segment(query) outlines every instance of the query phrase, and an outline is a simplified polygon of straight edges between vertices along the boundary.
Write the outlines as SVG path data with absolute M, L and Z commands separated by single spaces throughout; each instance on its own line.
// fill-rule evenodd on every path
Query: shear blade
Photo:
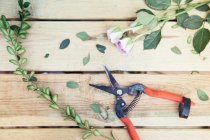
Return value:
M 113 88 L 119 87 L 119 84 L 118 83 L 113 76 L 106 66 L 104 66 L 105 71 L 108 78 Z
M 88 84 L 91 86 L 97 89 L 110 93 L 115 95 L 113 88 L 106 86 L 100 85 Z

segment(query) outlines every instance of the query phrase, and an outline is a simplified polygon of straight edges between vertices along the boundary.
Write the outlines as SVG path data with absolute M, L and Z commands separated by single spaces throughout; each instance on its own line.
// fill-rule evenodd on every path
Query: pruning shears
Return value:
M 129 118 L 127 116 L 130 111 L 132 111 L 140 99 L 141 95 L 145 93 L 147 95 L 154 97 L 166 99 L 179 103 L 179 116 L 182 118 L 188 118 L 190 111 L 190 109 L 191 105 L 195 105 L 195 103 L 193 102 L 188 98 L 173 94 L 168 92 L 151 89 L 150 88 L 139 83 L 126 87 L 121 87 L 115 79 L 109 70 L 104 66 L 106 74 L 110 82 L 111 86 L 112 87 L 101 85 L 90 84 L 90 86 L 109 93 L 115 95 L 116 99 L 116 102 L 115 109 L 117 117 L 122 121 L 127 128 L 130 136 L 132 140 L 140 140 L 140 139 L 133 124 Z M 135 96 L 134 98 L 129 105 L 126 105 L 126 103 L 123 99 L 122 97 L 125 93 L 131 96 Z

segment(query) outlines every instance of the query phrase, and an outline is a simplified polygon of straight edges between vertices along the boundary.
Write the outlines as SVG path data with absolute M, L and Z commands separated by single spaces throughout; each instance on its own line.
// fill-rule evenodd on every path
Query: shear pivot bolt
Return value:
M 117 94 L 120 95 L 122 95 L 122 90 L 117 90 Z
M 126 104 L 122 103 L 120 104 L 123 106 Z

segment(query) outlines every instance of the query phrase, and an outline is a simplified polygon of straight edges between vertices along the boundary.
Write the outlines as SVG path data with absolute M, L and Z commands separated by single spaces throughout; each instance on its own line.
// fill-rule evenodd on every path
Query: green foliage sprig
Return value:
M 27 51 L 23 47 L 20 41 L 20 39 L 24 39 L 27 37 L 28 33 L 29 32 L 27 32 L 30 27 L 29 22 L 28 24 L 27 19 L 29 19 L 30 13 L 28 10 L 29 6 L 30 6 L 30 2 L 25 2 L 24 0 L 20 0 L 18 1 L 20 9 L 19 14 L 19 15 L 21 22 L 20 26 L 16 25 L 10 25 L 10 24 L 7 19 L 4 15 L 1 16 L 0 23 L 0 30 L 8 43 L 7 50 L 7 51 L 15 58 L 8 61 L 17 66 L 17 67 L 14 73 L 21 76 L 23 81 L 28 83 L 27 88 L 28 90 L 33 91 L 39 95 L 38 98 L 41 98 L 49 102 L 49 107 L 55 110 L 56 110 L 60 111 L 63 116 L 67 120 L 71 120 L 75 122 L 81 128 L 85 130 L 85 132 L 82 138 L 86 139 L 91 136 L 100 136 L 110 140 L 112 140 L 113 139 L 103 135 L 102 133 L 90 126 L 89 122 L 86 120 L 82 120 L 80 116 L 75 110 L 74 108 L 68 105 L 68 106 L 63 107 L 58 104 L 58 94 L 53 94 L 50 89 L 49 87 L 42 87 L 38 86 L 37 82 L 38 80 L 36 76 L 34 71 L 30 72 L 23 68 L 24 64 L 26 64 L 27 60 L 27 58 L 23 57 L 23 54 Z
M 129 28 L 123 29 L 119 27 L 115 27 L 108 30 L 107 33 L 108 37 L 121 51 L 126 53 L 130 51 L 134 44 L 140 37 L 145 36 L 144 43 L 144 50 L 152 49 L 156 49 L 162 38 L 161 33 L 164 26 L 168 21 L 176 19 L 177 23 L 173 28 L 180 27 L 185 29 L 198 30 L 195 34 L 193 38 L 193 45 L 194 49 L 197 53 L 201 53 L 206 47 L 210 39 L 210 30 L 204 27 L 205 23 L 206 22 L 210 23 L 210 10 L 209 6 L 210 0 L 198 3 L 192 3 L 191 4 L 192 0 L 173 0 L 174 4 L 177 4 L 172 6 L 171 0 L 145 0 L 146 5 L 154 10 L 164 11 L 157 14 L 155 14 L 148 9 L 141 9 L 137 11 L 137 17 L 135 21 L 131 24 Z M 188 12 L 194 9 L 204 12 L 206 12 L 206 17 L 202 18 L 198 15 L 189 15 Z

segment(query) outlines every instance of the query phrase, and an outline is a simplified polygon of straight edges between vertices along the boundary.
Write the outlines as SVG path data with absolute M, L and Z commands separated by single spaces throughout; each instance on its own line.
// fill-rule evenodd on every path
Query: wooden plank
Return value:
M 198 99 L 196 92 L 197 89 L 202 89 L 210 96 L 210 75 L 187 75 L 183 74 L 171 75 L 157 75 L 125 74 L 116 74 L 116 78 L 122 86 L 127 86 L 136 83 L 142 82 L 144 84 L 153 88 L 167 91 L 184 96 L 189 97 L 197 104 L 192 107 L 190 116 L 187 120 L 178 118 L 178 104 L 170 101 L 149 97 L 145 95 L 142 96 L 141 100 L 133 111 L 129 115 L 136 126 L 210 126 L 210 101 L 205 102 Z M 43 74 L 38 76 L 41 85 L 50 87 L 54 93 L 59 93 L 59 102 L 63 105 L 71 105 L 81 114 L 82 118 L 90 120 L 91 124 L 95 126 L 122 126 L 122 124 L 116 117 L 113 109 L 114 107 L 114 96 L 92 88 L 88 85 L 89 83 L 108 84 L 108 81 L 105 74 L 68 74 L 64 75 L 60 74 L 52 75 Z M 41 99 L 35 98 L 37 96 L 33 93 L 29 92 L 25 89 L 26 84 L 21 81 L 21 79 L 13 75 L 6 75 L 2 74 L 0 77 L 0 109 L 1 113 L 0 122 L 0 126 L 4 127 L 7 126 L 75 126 L 75 123 L 70 121 L 63 121 L 63 119 L 58 112 L 49 109 L 47 102 Z M 105 108 L 110 108 L 108 111 L 109 119 L 102 119 L 99 114 L 94 113 L 90 108 L 91 103 L 100 103 Z M 80 87 L 77 89 L 70 89 L 66 87 L 66 81 L 74 81 L 79 82 Z M 133 98 L 126 96 L 125 100 L 129 102 Z
M 19 140 L 43 140 L 47 138 L 51 140 L 65 140 L 66 138 L 70 138 L 74 140 L 80 140 L 82 135 L 84 131 L 79 129 L 65 129 L 62 128 L 58 129 L 1 129 L 1 133 L 0 134 L 1 140 L 8 140 L 12 139 Z M 167 139 L 174 140 L 178 140 L 182 139 L 189 140 L 196 140 L 200 139 L 205 140 L 209 140 L 210 134 L 210 130 L 208 129 L 137 129 L 137 131 L 140 136 L 142 140 L 169 140 Z M 130 139 L 125 129 L 100 129 L 100 131 L 108 136 L 110 136 L 111 130 L 116 140 L 128 140 Z M 95 137 L 90 137 L 91 140 L 104 140 L 103 138 Z
M 32 18 L 39 19 L 58 19 L 63 20 L 74 19 L 79 20 L 83 19 L 94 20 L 108 20 L 112 19 L 117 20 L 125 20 L 134 18 L 136 15 L 136 11 L 140 9 L 147 8 L 148 8 L 143 0 L 113 0 L 91 0 L 91 2 L 88 0 L 59 0 L 61 1 L 53 0 L 31 0 L 32 6 L 31 8 Z M 17 1 L 15 0 L 1 0 L 0 3 L 0 13 L 6 15 L 10 18 L 18 18 L 18 10 Z M 193 13 L 191 14 L 198 14 L 202 16 L 206 15 L 202 12 L 199 12 L 195 10 L 191 12 Z M 200 2 L 205 1 L 207 0 L 194 0 L 194 2 Z M 12 9 L 13 10 L 8 10 L 8 9 Z
M 110 70 L 139 71 L 195 71 L 193 70 L 202 71 L 210 71 L 210 61 L 209 57 L 210 51 L 210 43 L 201 55 L 196 55 L 191 52 L 192 48 L 192 45 L 187 44 L 187 38 L 189 35 L 193 35 L 194 31 L 187 30 L 187 33 L 183 28 L 173 29 L 170 27 L 176 23 L 172 22 L 168 23 L 163 30 L 163 38 L 160 44 L 156 50 L 149 50 L 143 51 L 143 41 L 141 40 L 137 42 L 131 53 L 125 56 L 120 53 L 111 43 L 106 40 L 93 40 L 84 42 L 77 38 L 75 34 L 81 31 L 86 31 L 92 36 L 97 36 L 105 32 L 110 27 L 118 25 L 122 27 L 128 26 L 130 22 L 120 21 L 122 22 L 31 22 L 32 27 L 29 38 L 25 40 L 23 45 L 26 47 L 27 51 L 26 57 L 30 59 L 26 67 L 28 69 L 32 69 L 38 71 L 99 71 L 103 70 L 102 65 L 107 65 Z M 5 47 L 7 44 L 1 37 L 0 42 L 0 71 L 13 71 L 14 67 L 7 61 L 11 58 L 6 51 Z M 71 42 L 69 47 L 63 50 L 58 49 L 62 40 L 70 37 Z M 105 54 L 101 54 L 95 47 L 96 44 L 101 44 L 107 47 Z M 175 46 L 179 47 L 182 51 L 182 55 L 177 55 L 171 52 L 171 48 Z M 90 52 L 90 61 L 85 67 L 81 60 L 89 54 Z M 49 58 L 44 58 L 46 52 L 50 54 Z M 205 24 L 206 28 L 210 28 L 210 24 Z

